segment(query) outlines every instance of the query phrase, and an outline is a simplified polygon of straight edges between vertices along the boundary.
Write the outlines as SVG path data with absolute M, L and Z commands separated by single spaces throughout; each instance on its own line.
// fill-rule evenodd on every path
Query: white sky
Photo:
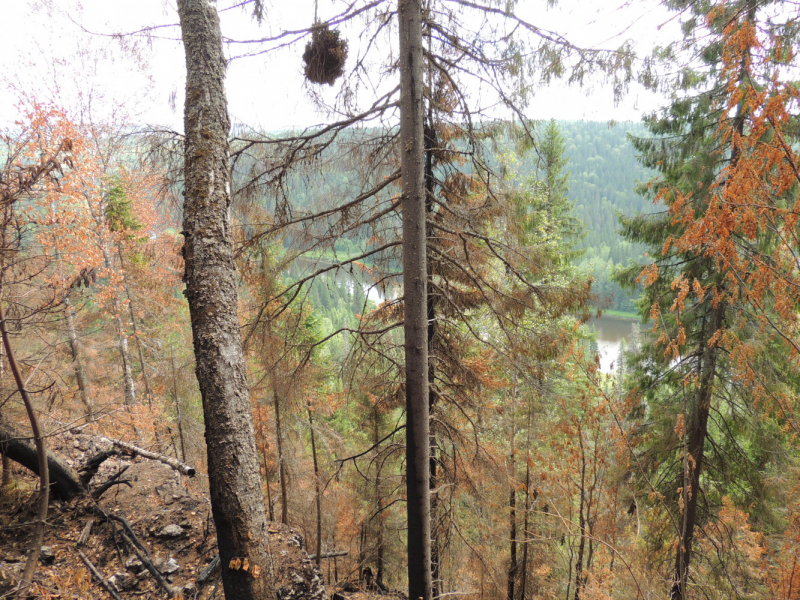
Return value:
M 97 34 L 135 31 L 144 27 L 178 23 L 174 0 L 38 0 L 7 2 L 0 25 L 0 129 L 16 119 L 16 105 L 23 94 L 65 105 L 70 111 L 91 111 L 94 120 L 126 118 L 137 124 L 147 123 L 182 130 L 184 58 L 178 27 L 158 29 L 151 40 L 132 38 L 123 43 L 137 52 L 124 51 L 118 40 Z M 303 82 L 301 55 L 304 43 L 274 53 L 234 60 L 228 69 L 227 92 L 232 120 L 272 131 L 324 122 L 325 116 L 316 111 Z M 519 0 L 516 12 L 528 21 L 563 34 L 580 46 L 618 47 L 625 38 L 632 38 L 639 54 L 646 54 L 655 42 L 664 43 L 677 34 L 675 20 L 660 28 L 671 16 L 654 0 L 633 0 L 621 7 L 622 0 L 564 0 L 557 8 L 548 9 L 545 0 Z M 637 120 L 660 104 L 660 98 L 634 87 L 620 106 L 614 106 L 611 90 L 598 82 L 590 90 L 558 84 L 538 91 L 526 113 L 533 119 Z M 251 39 L 310 26 L 314 13 L 313 0 L 270 0 L 265 21 L 260 27 L 240 8 L 221 13 L 224 37 Z M 325 19 L 342 10 L 342 1 L 319 0 L 319 18 Z M 241 45 L 228 46 L 228 56 L 243 52 Z M 345 29 L 344 36 L 353 43 L 359 32 Z M 234 4 L 234 0 L 218 1 L 219 9 Z M 321 93 L 327 97 L 336 91 L 325 86 Z M 169 96 L 175 96 L 174 111 Z

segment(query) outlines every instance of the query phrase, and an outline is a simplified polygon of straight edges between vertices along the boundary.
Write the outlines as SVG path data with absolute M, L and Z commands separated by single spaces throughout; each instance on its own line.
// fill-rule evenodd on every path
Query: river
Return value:
M 638 319 L 627 319 L 608 315 L 604 315 L 598 319 L 593 317 L 587 322 L 587 326 L 592 327 L 597 331 L 597 344 L 600 357 L 600 371 L 606 373 L 614 372 L 619 356 L 620 348 L 623 338 L 629 345 L 636 327 L 641 325 Z
M 607 315 L 598 319 L 592 316 L 586 326 L 593 327 L 597 332 L 597 345 L 600 358 L 600 370 L 605 373 L 610 373 L 614 371 L 618 360 L 621 343 L 623 339 L 630 343 L 634 329 L 639 323 L 638 319 L 629 319 Z M 341 286 L 346 286 L 351 293 L 354 285 L 361 285 L 366 296 L 376 304 L 380 304 L 385 299 L 384 292 L 389 292 L 389 296 L 394 297 L 399 291 L 391 288 L 384 291 L 381 287 L 372 284 L 369 275 L 356 271 L 351 273 L 349 269 L 341 268 L 328 273 L 325 278 L 331 277 Z M 295 267 L 300 269 L 300 273 L 294 272 L 292 277 L 305 276 L 322 266 L 326 266 L 326 262 L 319 259 L 311 259 L 301 258 L 296 260 Z

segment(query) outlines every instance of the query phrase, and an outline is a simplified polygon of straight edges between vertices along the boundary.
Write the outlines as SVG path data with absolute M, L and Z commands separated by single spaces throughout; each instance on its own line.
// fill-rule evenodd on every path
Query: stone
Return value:
M 163 574 L 170 574 L 174 573 L 180 569 L 180 565 L 174 558 L 170 557 L 168 560 L 161 562 L 163 563 L 157 566 L 158 570 Z
M 40 561 L 44 564 L 48 564 L 48 565 L 53 563 L 55 559 L 55 554 L 50 546 L 42 546 L 40 552 Z
M 157 537 L 170 538 L 176 538 L 182 536 L 184 533 L 184 529 L 180 525 L 174 524 L 169 524 L 159 531 L 156 535 Z
M 143 563 L 136 556 L 132 556 L 127 559 L 125 565 L 126 569 L 134 573 L 138 573 L 142 571 L 144 567 Z

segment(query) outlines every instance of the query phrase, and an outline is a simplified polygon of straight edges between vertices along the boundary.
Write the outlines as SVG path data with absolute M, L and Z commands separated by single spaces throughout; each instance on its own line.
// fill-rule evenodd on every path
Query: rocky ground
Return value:
M 91 482 L 95 488 L 127 466 L 121 478 L 128 483 L 111 487 L 96 501 L 87 496 L 68 503 L 51 502 L 44 546 L 33 590 L 43 598 L 104 598 L 139 599 L 175 597 L 209 600 L 222 597 L 214 526 L 201 475 L 191 480 L 159 462 L 121 455 L 105 460 Z M 35 477 L 21 468 L 15 470 L 16 486 L 0 496 L 0 599 L 12 592 L 24 566 L 36 505 Z M 306 553 L 302 535 L 280 523 L 270 523 L 269 548 L 273 561 L 268 575 L 274 578 L 278 600 L 321 600 L 328 597 L 319 572 Z M 112 446 L 108 440 L 87 435 L 67 433 L 51 441 L 52 448 L 77 470 L 91 457 Z M 107 583 L 104 588 L 90 572 L 91 564 Z

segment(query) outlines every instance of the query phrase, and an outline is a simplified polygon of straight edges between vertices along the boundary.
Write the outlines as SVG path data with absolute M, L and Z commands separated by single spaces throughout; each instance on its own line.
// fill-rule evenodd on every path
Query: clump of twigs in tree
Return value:
M 320 84 L 325 83 L 332 85 L 343 74 L 345 62 L 348 54 L 348 46 L 347 41 L 340 38 L 339 29 L 329 29 L 327 24 L 315 24 L 312 29 L 312 39 L 306 45 L 303 55 L 303 60 L 305 64 L 305 76 L 311 82 Z

